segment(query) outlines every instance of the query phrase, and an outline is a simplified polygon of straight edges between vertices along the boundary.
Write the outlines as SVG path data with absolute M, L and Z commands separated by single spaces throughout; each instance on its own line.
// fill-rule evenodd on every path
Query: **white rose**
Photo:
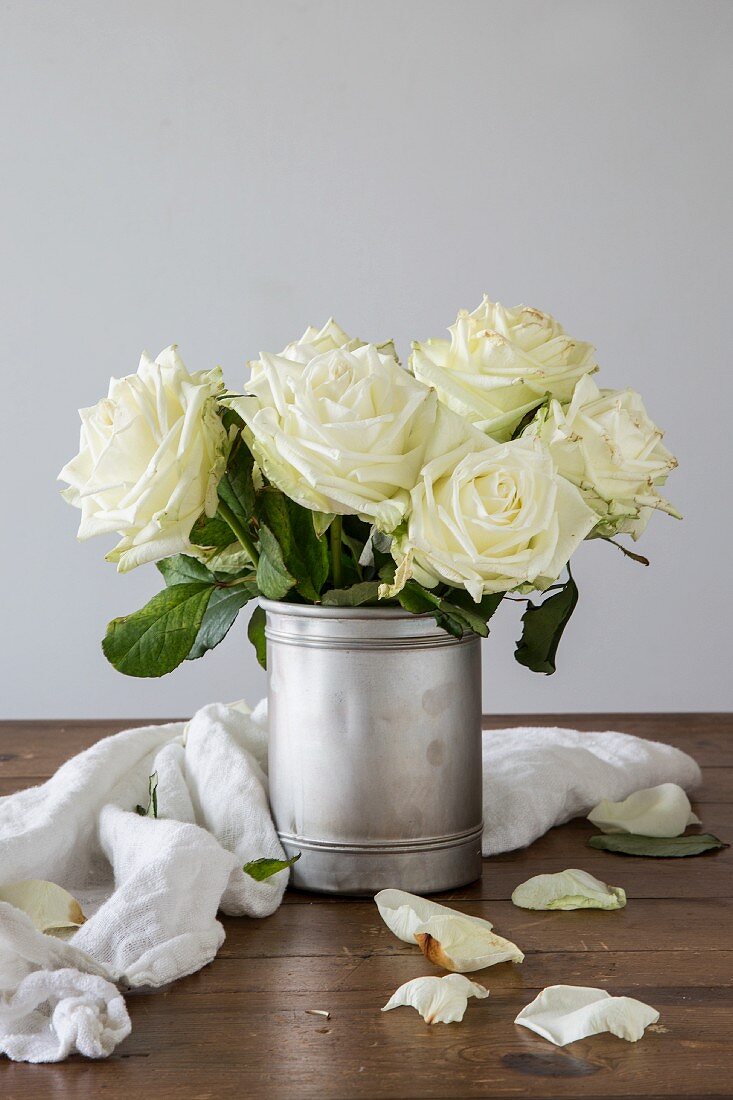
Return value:
M 639 394 L 632 390 L 617 391 L 600 390 L 591 378 L 585 377 L 578 382 L 570 404 L 565 407 L 553 400 L 547 409 L 542 409 L 523 434 L 538 437 L 548 446 L 559 472 L 580 488 L 587 502 L 601 518 L 594 529 L 593 536 L 609 537 L 617 533 L 630 533 L 637 539 L 644 529 L 654 509 L 661 509 L 673 515 L 679 515 L 657 490 L 678 462 L 662 443 L 663 433 L 648 416 Z
M 437 401 L 434 394 L 374 346 L 366 344 L 351 351 L 342 348 L 317 356 L 304 365 L 282 356 L 262 354 L 259 368 L 247 385 L 248 396 L 230 399 L 230 403 L 246 422 L 246 438 L 264 475 L 297 503 L 315 511 L 339 514 L 355 514 L 388 532 L 400 522 L 423 460 L 426 442 L 435 419 Z
M 226 466 L 226 434 L 217 411 L 217 395 L 224 391 L 220 369 L 189 374 L 173 345 L 162 352 L 155 361 L 143 353 L 137 373 L 110 381 L 108 396 L 93 407 L 80 410 L 82 423 L 79 454 L 63 468 L 59 477 L 70 485 L 61 495 L 83 513 L 77 537 L 82 540 L 99 534 L 117 533 L 122 539 L 107 556 L 123 573 L 139 565 L 193 549 L 189 541 L 190 529 L 203 511 L 211 517 L 217 509 L 217 486 Z
M 434 457 L 427 462 L 411 495 L 411 507 L 404 532 L 395 539 L 393 550 L 396 560 L 411 556 L 413 574 L 419 582 L 433 586 L 439 581 L 466 589 L 477 603 L 483 595 L 529 586 L 542 590 L 555 580 L 596 521 L 596 515 L 585 503 L 579 490 L 557 474 L 550 454 L 539 441 L 520 439 L 499 445 L 477 434 L 451 450 L 441 450 L 442 442 L 437 435 L 430 447 Z
M 434 388 L 443 402 L 497 440 L 508 440 L 525 415 L 537 407 L 548 394 L 561 400 L 569 400 L 576 382 L 582 376 L 598 369 L 592 345 L 571 339 L 553 317 L 523 305 L 508 309 L 486 298 L 473 313 L 461 311 L 455 324 L 450 327 L 451 339 L 434 339 L 414 344 L 410 364 L 415 376 Z
M 337 323 L 334 319 L 330 318 L 320 330 L 310 325 L 298 340 L 288 344 L 279 355 L 305 365 L 317 355 L 340 349 L 352 351 L 365 345 L 365 341 L 350 337 Z M 377 346 L 380 353 L 389 355 L 397 361 L 397 355 L 394 345 L 391 341 Z M 262 362 L 259 358 L 248 363 L 253 377 L 262 371 Z

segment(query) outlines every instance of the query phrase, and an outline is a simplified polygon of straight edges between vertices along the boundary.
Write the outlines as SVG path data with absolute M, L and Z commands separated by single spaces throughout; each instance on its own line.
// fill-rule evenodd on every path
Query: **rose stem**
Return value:
M 250 536 L 246 529 L 240 522 L 231 509 L 220 498 L 218 506 L 218 512 L 228 525 L 249 556 L 255 567 L 259 564 L 259 556 Z
M 332 562 L 332 576 L 334 589 L 342 587 L 342 558 L 341 554 L 342 536 L 342 516 L 336 515 L 329 528 L 330 538 L 330 543 Z

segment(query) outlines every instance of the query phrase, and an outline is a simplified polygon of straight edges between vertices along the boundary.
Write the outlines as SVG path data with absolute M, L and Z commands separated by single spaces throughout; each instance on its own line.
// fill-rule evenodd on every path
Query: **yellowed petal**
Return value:
M 557 985 L 546 988 L 516 1016 L 515 1023 L 530 1029 L 556 1045 L 561 1046 L 591 1035 L 607 1032 L 631 1042 L 642 1038 L 645 1028 L 659 1020 L 659 1012 L 644 1003 L 629 997 L 614 997 L 602 989 L 564 985 Z
M 569 869 L 562 872 L 539 875 L 529 879 L 514 890 L 511 900 L 518 907 L 534 910 L 571 910 L 585 908 L 595 908 L 608 910 L 619 909 L 626 905 L 625 891 L 619 887 L 608 886 L 588 873 L 578 869 Z
M 86 919 L 77 900 L 63 888 L 52 882 L 33 879 L 7 885 L 0 887 L 0 901 L 6 902 L 25 912 L 31 919 L 36 928 L 42 932 L 51 932 L 79 927 Z
M 428 1024 L 460 1022 L 463 1018 L 468 1002 L 468 998 L 474 996 L 480 999 L 488 998 L 489 990 L 477 983 L 473 982 L 459 974 L 452 974 L 441 977 L 419 977 L 400 986 L 381 1011 L 386 1012 L 397 1007 L 406 1006 L 415 1008 Z
M 421 924 L 436 916 L 453 916 L 460 917 L 489 932 L 493 926 L 489 921 L 476 917 L 461 914 L 456 910 L 413 894 L 395 889 L 386 889 L 377 893 L 374 898 L 382 918 L 392 932 L 406 943 L 415 944 L 415 932 Z
M 689 824 L 699 824 L 699 818 L 692 812 L 689 800 L 684 790 L 678 784 L 666 783 L 651 788 L 639 790 L 621 802 L 601 801 L 588 815 L 588 819 L 605 833 L 628 833 L 646 836 L 665 837 L 675 837 L 681 835 Z
M 516 945 L 459 913 L 449 913 L 445 915 L 434 915 L 415 928 L 414 936 L 428 960 L 449 970 L 463 973 L 476 971 L 506 961 L 521 963 L 525 957 Z

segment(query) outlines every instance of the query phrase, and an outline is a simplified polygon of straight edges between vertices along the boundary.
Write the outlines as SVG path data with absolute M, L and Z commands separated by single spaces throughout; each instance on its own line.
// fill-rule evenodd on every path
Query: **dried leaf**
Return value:
M 460 974 L 450 974 L 441 978 L 435 977 L 422 977 L 414 979 L 400 986 L 383 1008 L 382 1013 L 398 1007 L 407 1006 L 415 1008 L 428 1024 L 460 1022 L 463 1018 L 468 1002 L 468 998 L 474 996 L 481 999 L 488 997 L 489 991 L 479 984 L 471 981 Z
M 644 1003 L 629 997 L 614 997 L 602 989 L 565 985 L 557 985 L 546 988 L 517 1015 L 515 1023 L 530 1029 L 556 1045 L 562 1046 L 591 1035 L 608 1032 L 632 1043 L 641 1038 L 646 1027 L 659 1021 L 659 1012 Z
M 0 901 L 9 903 L 27 914 L 39 931 L 48 933 L 80 927 L 87 920 L 79 903 L 72 895 L 55 883 L 43 880 L 33 879 L 10 884 L 0 887 Z
M 568 869 L 562 872 L 534 876 L 513 890 L 511 901 L 518 907 L 534 910 L 572 910 L 586 908 L 594 908 L 608 910 L 620 909 L 626 905 L 625 891 L 619 887 L 608 886 L 588 873 L 578 869 Z
M 590 838 L 588 842 L 591 847 L 619 854 L 647 857 L 668 858 L 694 856 L 705 852 L 730 847 L 712 834 L 697 834 L 671 838 L 642 836 L 630 834 L 616 834 L 614 835 L 599 835 Z
M 587 816 L 589 820 L 603 832 L 611 834 L 628 833 L 653 837 L 675 837 L 681 835 L 690 824 L 699 824 L 699 818 L 692 812 L 689 800 L 684 790 L 678 784 L 667 783 L 637 791 L 618 803 L 603 799 Z

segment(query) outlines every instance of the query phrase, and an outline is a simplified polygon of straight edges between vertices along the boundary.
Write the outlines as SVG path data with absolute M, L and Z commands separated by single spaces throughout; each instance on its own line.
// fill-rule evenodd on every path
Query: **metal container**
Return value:
M 327 608 L 262 600 L 266 622 L 269 713 L 269 774 L 271 806 L 281 841 L 288 855 L 302 854 L 290 873 L 293 887 L 331 893 L 370 894 L 388 886 L 419 893 L 447 890 L 474 881 L 481 873 L 482 795 L 480 639 L 473 635 L 458 641 L 439 628 L 432 617 L 411 615 L 399 609 Z

